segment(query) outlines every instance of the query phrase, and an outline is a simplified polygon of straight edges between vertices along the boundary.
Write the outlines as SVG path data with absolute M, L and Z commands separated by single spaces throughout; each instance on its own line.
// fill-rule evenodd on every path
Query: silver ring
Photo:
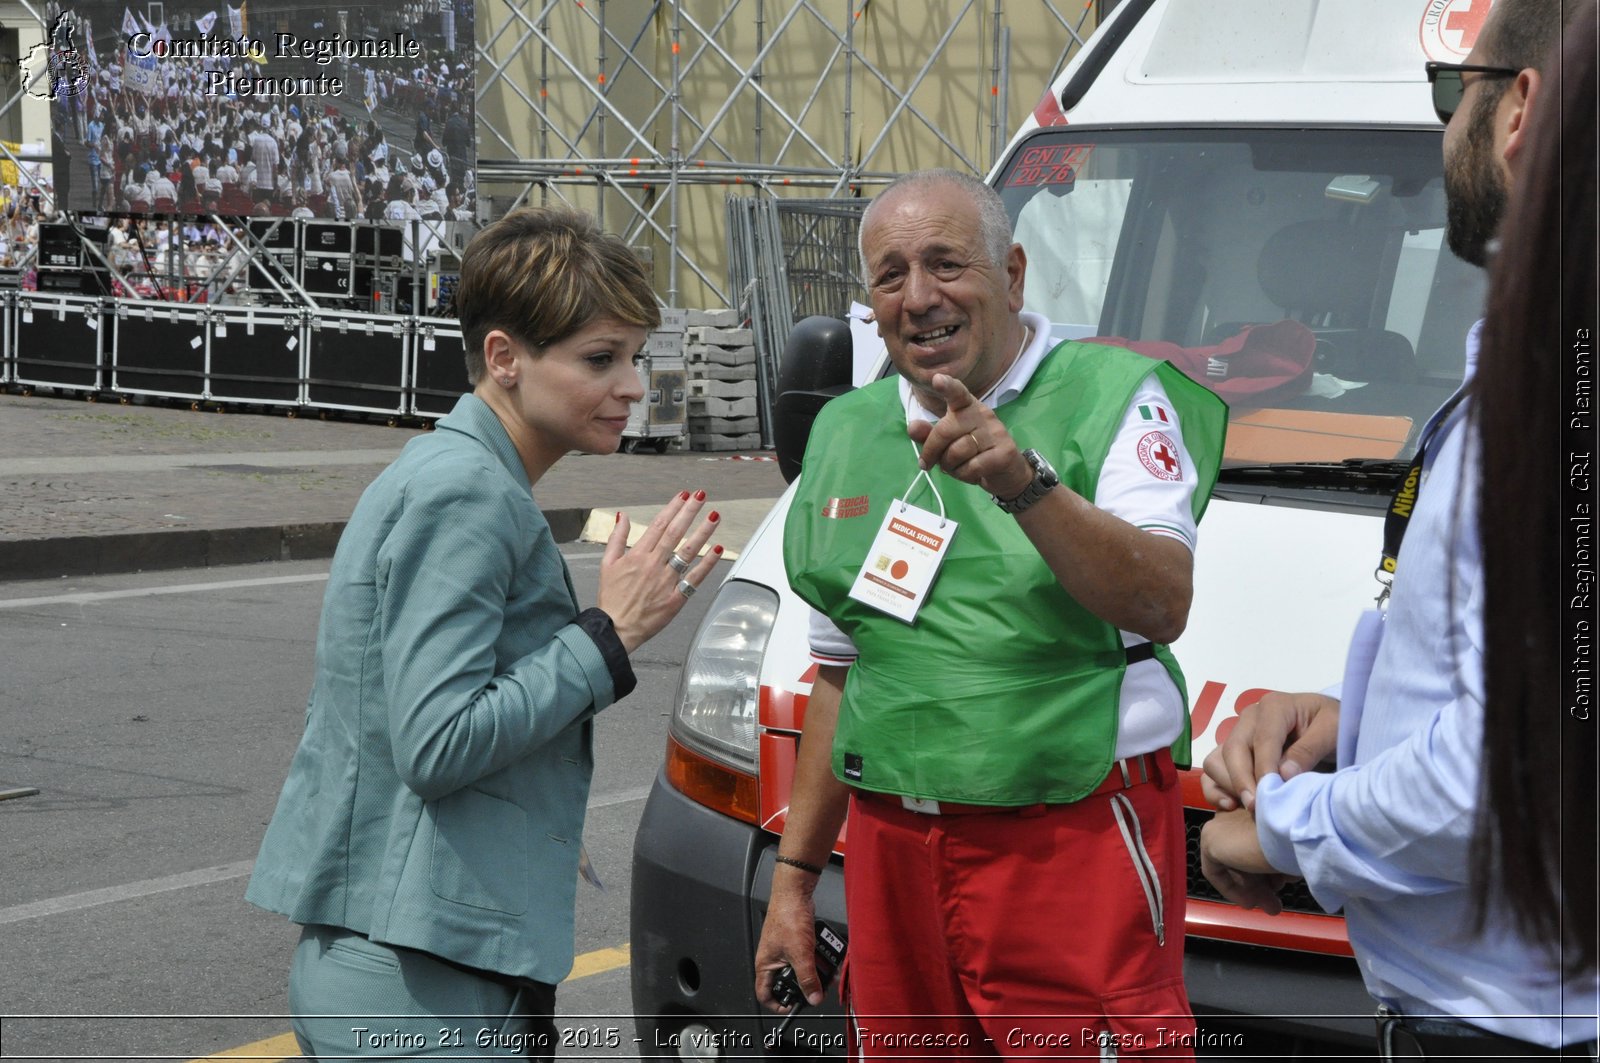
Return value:
M 685 579 L 681 579 L 677 585 L 677 591 L 687 599 L 692 597 L 697 588 Z
M 674 552 L 666 563 L 673 571 L 681 576 L 691 567 L 691 562 L 682 558 Z

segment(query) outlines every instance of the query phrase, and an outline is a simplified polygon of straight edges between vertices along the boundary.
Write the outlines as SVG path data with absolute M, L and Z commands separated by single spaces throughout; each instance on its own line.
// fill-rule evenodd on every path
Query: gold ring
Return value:
M 982 445 L 976 437 L 974 432 L 969 432 L 969 437 L 973 442 L 977 452 L 981 453 L 983 449 Z

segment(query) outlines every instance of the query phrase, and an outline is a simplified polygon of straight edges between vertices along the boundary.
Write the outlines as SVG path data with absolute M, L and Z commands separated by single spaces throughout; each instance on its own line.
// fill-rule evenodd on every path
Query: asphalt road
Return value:
M 246 878 L 302 727 L 327 562 L 306 562 L 0 585 L 0 788 L 37 786 L 39 794 L 0 803 L 0 1059 L 200 1059 L 240 1047 L 259 1059 L 292 1056 L 284 979 L 298 928 L 243 902 Z M 635 1042 L 627 973 L 629 867 L 633 837 L 660 760 L 678 675 L 695 627 L 714 596 L 702 593 L 671 628 L 636 654 L 637 692 L 597 717 L 597 760 L 585 841 L 606 889 L 579 888 L 576 969 L 557 997 L 569 1041 L 559 1054 L 565 1060 L 633 1058 L 645 1047 Z M 581 600 L 593 601 L 600 547 L 574 543 L 564 548 Z M 1252 1030 L 1245 1059 L 1332 1054 L 1326 1047 L 1279 1044 Z
M 0 804 L 0 1056 L 7 1058 L 199 1058 L 287 1033 L 285 976 L 298 929 L 243 902 L 246 876 L 302 728 L 326 561 L 0 585 L 0 790 L 29 785 L 41 793 Z M 670 705 L 689 640 L 712 594 L 695 598 L 676 623 L 634 657 L 639 689 L 597 719 L 597 760 L 585 841 L 606 889 L 579 888 L 578 967 L 557 998 L 569 1028 L 633 1047 L 627 969 L 629 865 L 633 836 L 662 754 Z M 572 543 L 565 550 L 581 600 L 593 601 L 600 548 Z M 619 1051 L 586 1053 L 573 1047 L 562 1058 L 617 1058 Z

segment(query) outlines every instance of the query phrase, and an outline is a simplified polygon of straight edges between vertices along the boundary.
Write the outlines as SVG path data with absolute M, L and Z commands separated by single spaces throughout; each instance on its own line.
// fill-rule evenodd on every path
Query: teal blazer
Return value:
M 510 438 L 488 405 L 469 393 L 431 433 L 415 438 L 363 494 L 334 555 L 321 617 L 305 731 L 259 851 L 246 899 L 296 922 L 344 927 L 382 943 L 422 950 L 466 966 L 551 983 L 564 979 L 572 967 L 577 866 L 592 767 L 592 715 L 615 700 L 612 677 L 594 640 L 573 622 L 579 610 L 571 580 Z

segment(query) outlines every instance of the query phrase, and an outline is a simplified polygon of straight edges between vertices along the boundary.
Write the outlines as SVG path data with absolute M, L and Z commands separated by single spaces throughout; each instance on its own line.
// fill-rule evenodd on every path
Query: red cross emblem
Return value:
M 1138 442 L 1137 451 L 1140 462 L 1150 473 L 1158 479 L 1166 481 L 1177 481 L 1182 479 L 1181 465 L 1176 445 L 1173 440 L 1164 433 L 1158 431 L 1145 434 Z
M 1495 0 L 1426 0 L 1419 27 L 1420 44 L 1427 58 L 1444 62 L 1460 62 L 1474 48 L 1492 8 Z
M 1474 46 L 1491 8 L 1493 0 L 1472 0 L 1467 9 L 1453 11 L 1446 16 L 1445 25 L 1448 30 L 1461 33 L 1460 47 L 1465 52 L 1470 51 Z

